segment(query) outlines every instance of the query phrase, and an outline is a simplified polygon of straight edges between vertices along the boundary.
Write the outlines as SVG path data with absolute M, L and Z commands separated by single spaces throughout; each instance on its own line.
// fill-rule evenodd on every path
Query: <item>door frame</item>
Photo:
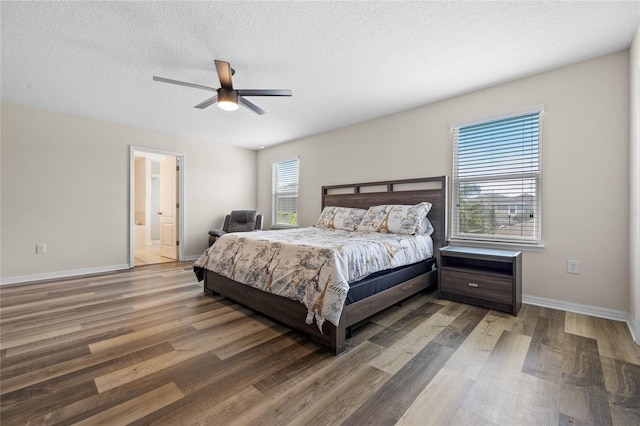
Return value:
M 184 181 L 185 157 L 183 153 L 174 151 L 145 147 L 130 145 L 129 156 L 129 268 L 135 267 L 135 151 L 153 154 L 168 155 L 176 157 L 179 167 L 177 175 L 177 202 L 179 205 L 177 221 L 178 229 L 178 261 L 184 260 L 184 219 L 185 215 L 184 192 Z

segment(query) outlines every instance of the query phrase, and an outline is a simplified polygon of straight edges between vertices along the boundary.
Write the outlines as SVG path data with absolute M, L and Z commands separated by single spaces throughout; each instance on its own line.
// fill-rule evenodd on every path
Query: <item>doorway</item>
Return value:
M 129 199 L 130 211 L 129 231 L 130 241 L 129 267 L 176 261 L 184 259 L 183 246 L 183 222 L 181 213 L 183 209 L 183 187 L 184 159 L 182 153 L 148 148 L 130 146 L 130 195 Z

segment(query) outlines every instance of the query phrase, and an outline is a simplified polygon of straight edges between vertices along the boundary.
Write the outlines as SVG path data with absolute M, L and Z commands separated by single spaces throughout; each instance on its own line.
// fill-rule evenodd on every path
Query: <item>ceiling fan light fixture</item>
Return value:
M 238 93 L 234 90 L 227 90 L 222 88 L 218 90 L 218 107 L 224 110 L 229 111 L 234 111 L 239 108 L 238 101 Z
M 237 103 L 230 101 L 219 101 L 218 104 L 219 108 L 220 108 L 227 111 L 234 111 L 238 109 L 239 107 Z

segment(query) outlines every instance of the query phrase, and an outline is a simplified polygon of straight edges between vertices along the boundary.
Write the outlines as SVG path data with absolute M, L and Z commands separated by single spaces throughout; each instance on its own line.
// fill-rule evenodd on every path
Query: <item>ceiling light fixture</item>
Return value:
M 222 109 L 228 111 L 234 111 L 238 109 L 238 93 L 234 90 L 230 90 L 222 88 L 217 90 L 218 96 L 218 106 Z

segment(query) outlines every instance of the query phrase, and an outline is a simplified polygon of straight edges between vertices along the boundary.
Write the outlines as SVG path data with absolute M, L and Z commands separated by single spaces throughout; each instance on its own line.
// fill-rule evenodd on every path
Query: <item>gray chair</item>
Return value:
M 238 210 L 230 212 L 232 213 L 226 216 L 222 229 L 209 230 L 209 246 L 211 246 L 223 235 L 227 233 L 238 232 L 248 232 L 262 229 L 262 214 L 254 210 Z

